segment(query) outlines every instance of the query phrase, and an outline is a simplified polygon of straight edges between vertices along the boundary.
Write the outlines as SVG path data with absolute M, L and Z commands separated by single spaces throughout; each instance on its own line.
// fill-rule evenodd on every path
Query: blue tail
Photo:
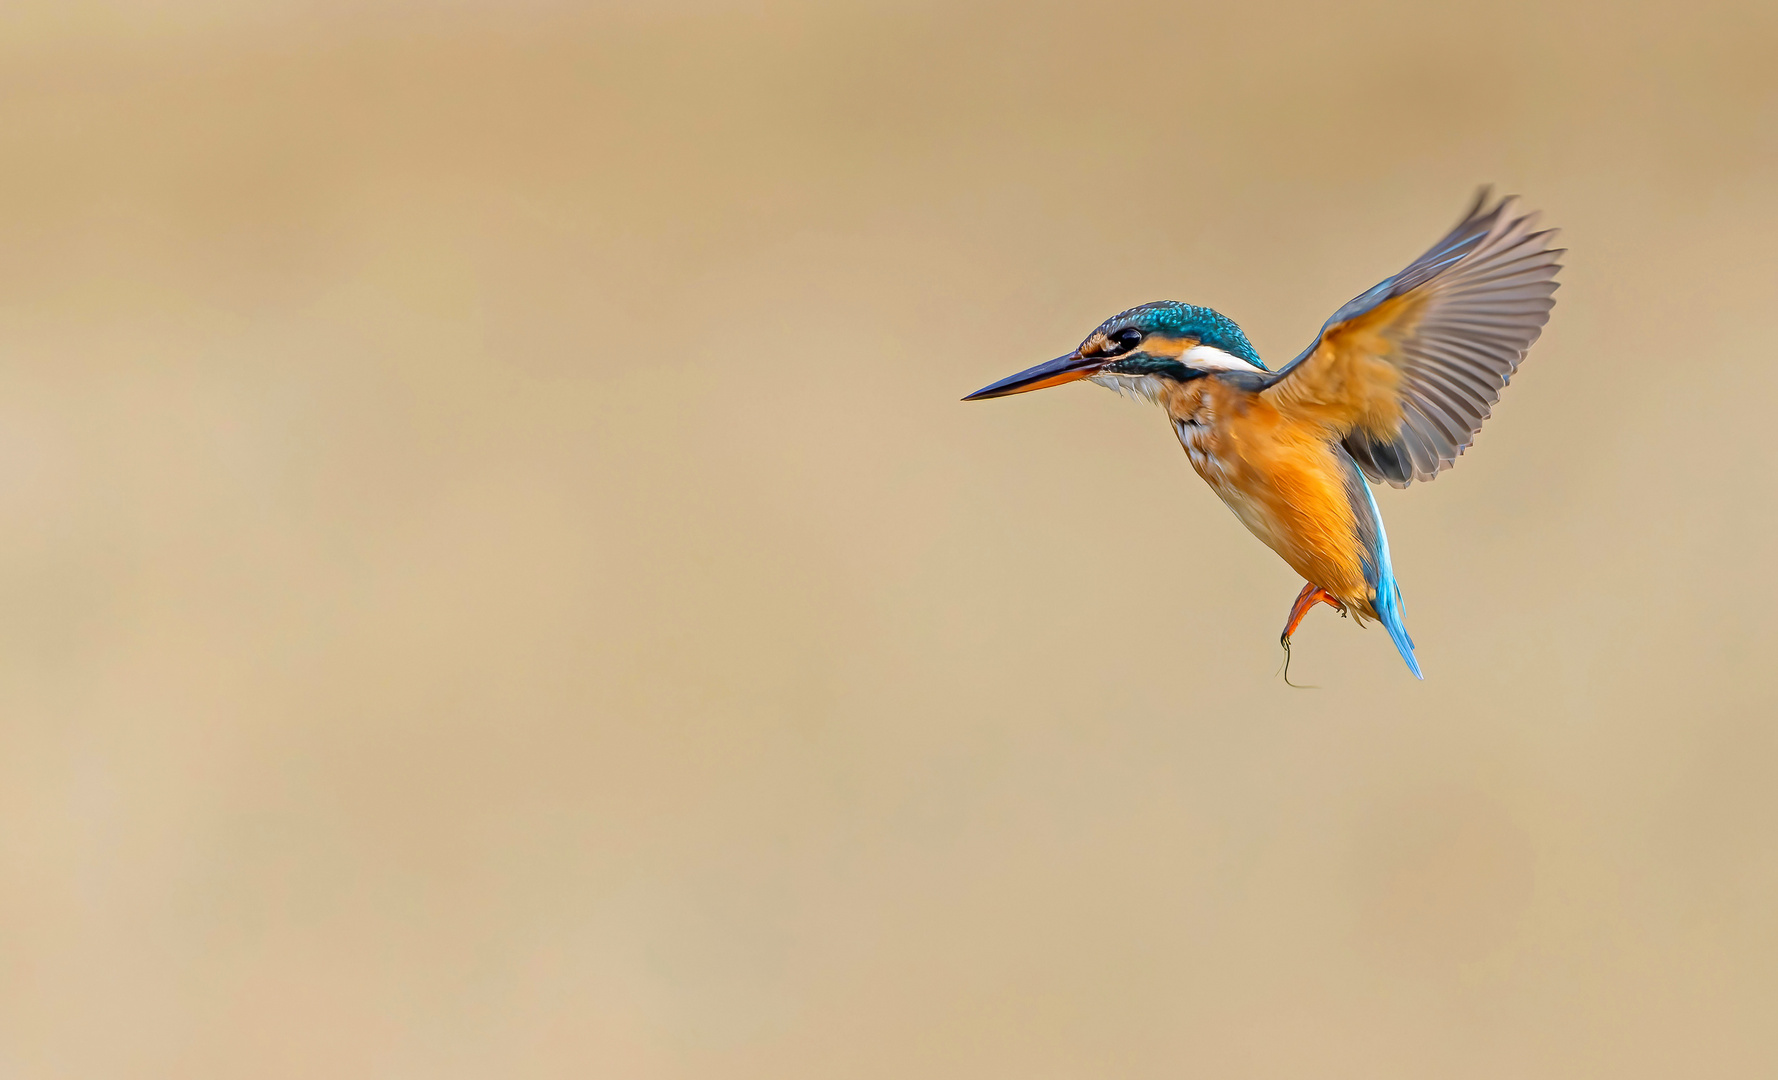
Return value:
M 1400 606 L 1400 590 L 1389 568 L 1385 549 L 1383 568 L 1383 582 L 1379 587 L 1374 607 L 1394 642 L 1403 660 L 1417 679 L 1424 679 L 1414 653 L 1414 644 L 1401 619 Z
M 1414 654 L 1414 644 L 1402 621 L 1400 590 L 1393 572 L 1387 539 L 1380 513 L 1369 487 L 1361 478 L 1358 483 L 1365 493 L 1376 530 L 1374 548 L 1376 581 L 1374 606 L 1381 621 L 1389 633 L 1405 663 L 1418 680 L 1424 678 Z

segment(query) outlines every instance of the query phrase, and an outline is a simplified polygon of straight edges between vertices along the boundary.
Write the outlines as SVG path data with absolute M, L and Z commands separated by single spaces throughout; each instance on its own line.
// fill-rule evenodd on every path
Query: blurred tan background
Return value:
M 0 1077 L 1772 1077 L 1778 1068 L 1778 701 L 1774 693 L 1774 290 L 1778 285 L 1778 6 L 1060 3 L 261 4 L 12 3 L 0 22 Z M 1480 181 L 1524 193 L 1573 247 L 1553 321 L 1472 452 L 1436 484 L 1380 494 L 1428 681 L 1415 684 L 1384 636 L 1317 611 L 1298 639 L 1295 692 L 1278 681 L 1277 631 L 1300 582 L 1208 493 L 1155 410 L 1088 386 L 965 406 L 961 394 L 1066 349 L 1112 311 L 1164 296 L 1213 305 L 1240 320 L 1269 359 L 1288 359 L 1337 305 L 1400 267 L 1449 227 Z

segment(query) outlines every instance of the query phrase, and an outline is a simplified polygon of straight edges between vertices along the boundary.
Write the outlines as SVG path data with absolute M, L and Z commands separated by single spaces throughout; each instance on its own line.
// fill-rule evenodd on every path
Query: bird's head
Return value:
M 1171 301 L 1158 301 L 1127 310 L 1103 322 L 1071 353 L 1002 379 L 962 399 L 975 400 L 1005 396 L 1089 378 L 1104 385 L 1130 389 L 1154 398 L 1161 380 L 1186 381 L 1218 371 L 1263 372 L 1267 370 L 1237 324 L 1212 309 Z

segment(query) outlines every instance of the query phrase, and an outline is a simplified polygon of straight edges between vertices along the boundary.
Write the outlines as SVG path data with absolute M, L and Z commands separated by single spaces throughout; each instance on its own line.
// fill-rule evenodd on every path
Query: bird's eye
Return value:
M 1139 330 L 1133 327 L 1126 327 L 1110 335 L 1108 339 L 1108 351 L 1115 353 L 1121 353 L 1129 351 L 1142 341 L 1144 334 Z

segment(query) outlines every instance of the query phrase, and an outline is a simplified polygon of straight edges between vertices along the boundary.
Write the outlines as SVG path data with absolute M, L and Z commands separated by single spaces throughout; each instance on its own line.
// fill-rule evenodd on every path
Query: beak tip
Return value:
M 967 401 L 997 398 L 1070 382 L 1089 377 L 1102 363 L 1083 359 L 1078 351 L 1031 368 L 983 388 L 961 399 Z

